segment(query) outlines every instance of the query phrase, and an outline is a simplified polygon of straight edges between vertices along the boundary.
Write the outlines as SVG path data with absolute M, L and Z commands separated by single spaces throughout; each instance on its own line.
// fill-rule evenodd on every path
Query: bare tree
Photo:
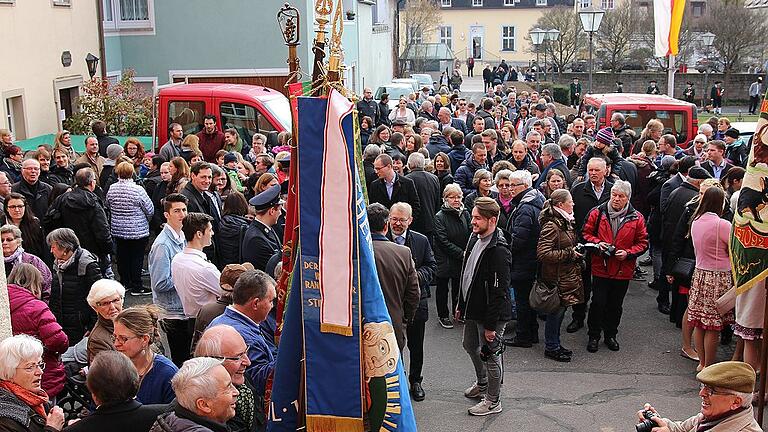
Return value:
M 638 28 L 638 13 L 630 1 L 620 3 L 615 9 L 606 11 L 595 40 L 595 44 L 602 52 L 602 56 L 604 60 L 604 66 L 606 66 L 615 72 L 619 70 L 629 50 L 631 42 Z
M 718 55 L 718 59 L 723 65 L 724 73 L 736 72 L 748 58 L 759 53 L 759 49 L 763 47 L 763 40 L 759 37 L 765 30 L 766 13 L 761 10 L 745 8 L 743 0 L 709 0 L 707 4 L 707 13 L 700 23 L 700 30 L 712 32 L 715 36 L 713 50 Z
M 432 34 L 436 32 L 441 23 L 441 12 L 437 0 L 406 0 L 406 4 L 400 15 L 403 30 L 405 37 L 401 36 L 398 45 L 404 47 L 400 52 L 401 62 L 401 73 L 405 62 L 402 59 L 403 54 L 407 53 L 411 50 L 413 45 L 422 43 L 430 39 Z
M 549 10 L 539 18 L 537 22 L 531 29 L 538 27 L 542 29 L 557 29 L 560 33 L 557 41 L 548 41 L 545 46 L 546 51 L 552 62 L 556 67 L 558 71 L 562 71 L 569 67 L 572 61 L 574 60 L 580 44 L 584 37 L 580 20 L 578 14 L 574 13 L 573 8 L 565 6 L 558 6 Z M 524 37 L 528 42 L 529 52 L 535 53 L 534 45 L 531 43 L 530 32 Z

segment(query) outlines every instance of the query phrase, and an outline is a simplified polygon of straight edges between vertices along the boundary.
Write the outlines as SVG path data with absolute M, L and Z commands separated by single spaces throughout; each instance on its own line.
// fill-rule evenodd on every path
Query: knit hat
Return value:
M 743 393 L 749 393 L 753 392 L 756 378 L 756 374 L 753 368 L 749 364 L 738 361 L 726 361 L 711 365 L 705 368 L 696 375 L 697 380 L 706 385 L 716 387 Z
M 106 153 L 108 158 L 113 160 L 117 160 L 117 159 L 123 151 L 123 148 L 118 144 L 110 144 L 107 148 Z
M 230 264 L 226 265 L 222 272 L 220 276 L 220 286 L 226 291 L 232 291 L 237 280 L 241 274 L 248 270 L 255 270 L 252 264 L 248 262 L 241 264 Z
M 227 164 L 231 162 L 237 162 L 238 160 L 237 155 L 233 152 L 228 152 L 224 157 L 224 164 Z
M 695 166 L 690 168 L 688 172 L 687 176 L 692 179 L 701 180 L 707 179 L 713 177 L 704 169 L 699 166 Z
M 613 141 L 615 137 L 611 128 L 607 127 L 599 130 L 595 136 L 595 140 L 609 146 L 613 145 Z
M 738 139 L 740 134 L 739 130 L 738 130 L 734 128 L 730 128 L 725 132 L 725 136 L 728 137 L 735 139 Z

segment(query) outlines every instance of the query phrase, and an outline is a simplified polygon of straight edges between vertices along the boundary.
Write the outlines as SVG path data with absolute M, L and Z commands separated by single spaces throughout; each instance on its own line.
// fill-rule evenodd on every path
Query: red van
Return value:
M 679 145 L 684 148 L 696 135 L 698 129 L 697 106 L 665 95 L 656 95 L 632 93 L 608 93 L 606 94 L 589 94 L 585 96 L 579 110 L 579 114 L 586 113 L 595 115 L 597 119 L 597 124 L 601 128 L 610 126 L 610 119 L 613 113 L 618 112 L 624 114 L 626 121 L 635 131 L 638 138 L 649 120 L 654 119 L 660 120 L 664 126 L 664 133 L 674 135 Z
M 172 84 L 160 87 L 156 99 L 156 135 L 158 140 L 154 148 L 158 148 L 168 141 L 168 126 L 172 123 L 178 123 L 182 125 L 185 135 L 198 133 L 203 127 L 203 117 L 208 113 L 216 116 L 219 129 L 235 128 L 239 133 L 243 141 L 250 144 L 252 137 L 255 133 L 261 133 L 268 137 L 268 145 L 276 145 L 278 132 L 291 131 L 291 113 L 288 99 L 279 91 L 265 87 L 239 84 L 201 83 L 197 84 Z

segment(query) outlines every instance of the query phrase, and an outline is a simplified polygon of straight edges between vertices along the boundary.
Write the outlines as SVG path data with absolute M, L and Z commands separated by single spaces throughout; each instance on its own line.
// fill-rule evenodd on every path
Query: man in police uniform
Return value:
M 250 262 L 256 269 L 264 271 L 270 258 L 281 250 L 282 244 L 280 239 L 273 228 L 276 224 L 281 214 L 281 207 L 284 202 L 280 198 L 281 187 L 276 184 L 253 198 L 248 202 L 255 210 L 255 217 L 245 232 L 242 243 L 242 257 L 244 262 Z

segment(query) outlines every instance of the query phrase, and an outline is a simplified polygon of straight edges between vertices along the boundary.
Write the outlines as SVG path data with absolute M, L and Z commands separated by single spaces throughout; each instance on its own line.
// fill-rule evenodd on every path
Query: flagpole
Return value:
M 667 95 L 674 98 L 674 90 L 675 68 L 675 55 L 669 55 L 668 75 L 667 84 Z

